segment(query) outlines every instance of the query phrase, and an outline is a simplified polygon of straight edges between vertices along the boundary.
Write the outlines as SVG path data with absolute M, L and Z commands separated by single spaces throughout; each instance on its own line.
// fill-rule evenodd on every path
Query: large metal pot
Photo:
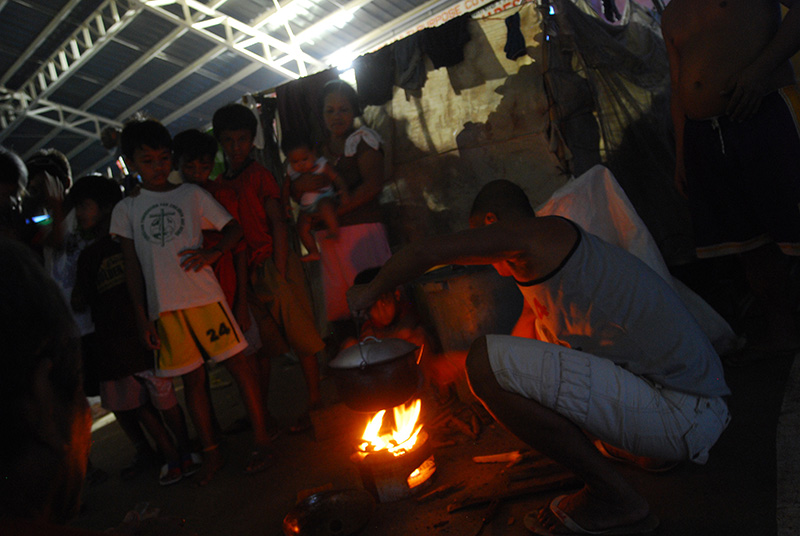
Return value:
M 420 380 L 417 363 L 417 346 L 405 340 L 393 338 L 379 339 L 367 337 L 362 341 L 343 350 L 329 364 L 335 378 L 339 395 L 347 406 L 356 411 L 372 413 L 404 404 L 416 393 Z

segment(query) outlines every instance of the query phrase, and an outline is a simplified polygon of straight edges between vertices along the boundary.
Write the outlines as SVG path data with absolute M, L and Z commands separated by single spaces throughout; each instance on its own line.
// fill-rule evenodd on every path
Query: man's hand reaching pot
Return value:
M 367 311 L 375 302 L 377 297 L 372 294 L 369 289 L 370 285 L 368 284 L 353 285 L 346 293 L 347 302 L 351 312 L 355 316 L 359 316 L 359 314 Z

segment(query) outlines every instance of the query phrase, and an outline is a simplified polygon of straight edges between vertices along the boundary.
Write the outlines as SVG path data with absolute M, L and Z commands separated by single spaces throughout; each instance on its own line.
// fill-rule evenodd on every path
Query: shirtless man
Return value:
M 469 221 L 471 230 L 419 240 L 398 251 L 369 284 L 351 287 L 347 299 L 353 311 L 367 310 L 383 293 L 439 264 L 492 264 L 501 276 L 513 276 L 535 315 L 536 340 L 505 335 L 486 335 L 473 342 L 466 360 L 467 377 L 474 393 L 498 421 L 529 445 L 563 465 L 584 481 L 585 487 L 575 494 L 557 497 L 549 506 L 526 518 L 526 526 L 536 523 L 542 533 L 580 533 L 627 534 L 653 531 L 658 523 L 645 499 L 634 489 L 588 439 L 587 434 L 630 455 L 665 461 L 689 460 L 704 464 L 709 451 L 728 423 L 728 410 L 722 398 L 729 393 L 718 356 L 692 316 L 666 282 L 634 256 L 597 238 L 562 217 L 536 217 L 523 190 L 507 180 L 489 182 L 475 198 Z
M 671 111 L 676 137 L 676 188 L 688 197 L 694 223 L 697 256 L 703 258 L 739 253 L 752 289 L 770 316 L 770 344 L 750 348 L 739 356 L 739 363 L 800 348 L 800 337 L 792 315 L 794 304 L 787 291 L 789 279 L 785 254 L 800 255 L 800 162 L 800 141 L 796 124 L 800 100 L 789 58 L 800 49 L 800 0 L 781 0 L 790 9 L 782 21 L 779 0 L 672 0 L 663 13 L 662 28 L 670 63 L 672 92 Z

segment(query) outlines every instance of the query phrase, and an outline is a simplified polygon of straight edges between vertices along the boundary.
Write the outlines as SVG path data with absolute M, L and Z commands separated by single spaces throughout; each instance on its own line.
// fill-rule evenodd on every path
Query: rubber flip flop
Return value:
M 561 532 L 553 533 L 542 527 L 538 520 L 536 511 L 527 514 L 524 519 L 524 524 L 527 529 L 533 533 L 542 536 L 562 536 L 566 534 L 616 536 L 621 535 L 644 534 L 654 531 L 659 526 L 659 520 L 655 515 L 650 514 L 641 520 L 633 524 L 618 526 L 596 531 L 589 530 L 582 527 L 578 524 L 558 506 L 567 495 L 560 495 L 550 503 L 549 508 L 553 515 L 571 532 L 563 533 Z

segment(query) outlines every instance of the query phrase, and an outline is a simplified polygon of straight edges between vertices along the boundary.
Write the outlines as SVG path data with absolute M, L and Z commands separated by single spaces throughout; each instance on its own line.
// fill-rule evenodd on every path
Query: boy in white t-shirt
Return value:
M 246 357 L 241 353 L 247 343 L 227 304 L 223 293 L 210 265 L 242 238 L 242 228 L 214 198 L 200 187 L 190 184 L 175 185 L 166 180 L 172 168 L 171 137 L 166 128 L 155 120 L 135 120 L 126 125 L 121 134 L 122 151 L 129 168 L 140 176 L 143 187 L 138 195 L 123 199 L 113 210 L 110 232 L 120 239 L 125 262 L 126 277 L 144 344 L 155 352 L 156 375 L 167 377 L 182 376 L 188 409 L 203 446 L 205 459 L 200 484 L 207 484 L 223 464 L 211 420 L 211 403 L 205 388 L 205 359 L 223 362 L 236 380 L 253 425 L 255 441 L 245 472 L 252 473 L 267 469 L 271 458 L 259 388 Z M 222 238 L 214 248 L 203 249 L 202 229 L 213 229 L 222 231 Z

